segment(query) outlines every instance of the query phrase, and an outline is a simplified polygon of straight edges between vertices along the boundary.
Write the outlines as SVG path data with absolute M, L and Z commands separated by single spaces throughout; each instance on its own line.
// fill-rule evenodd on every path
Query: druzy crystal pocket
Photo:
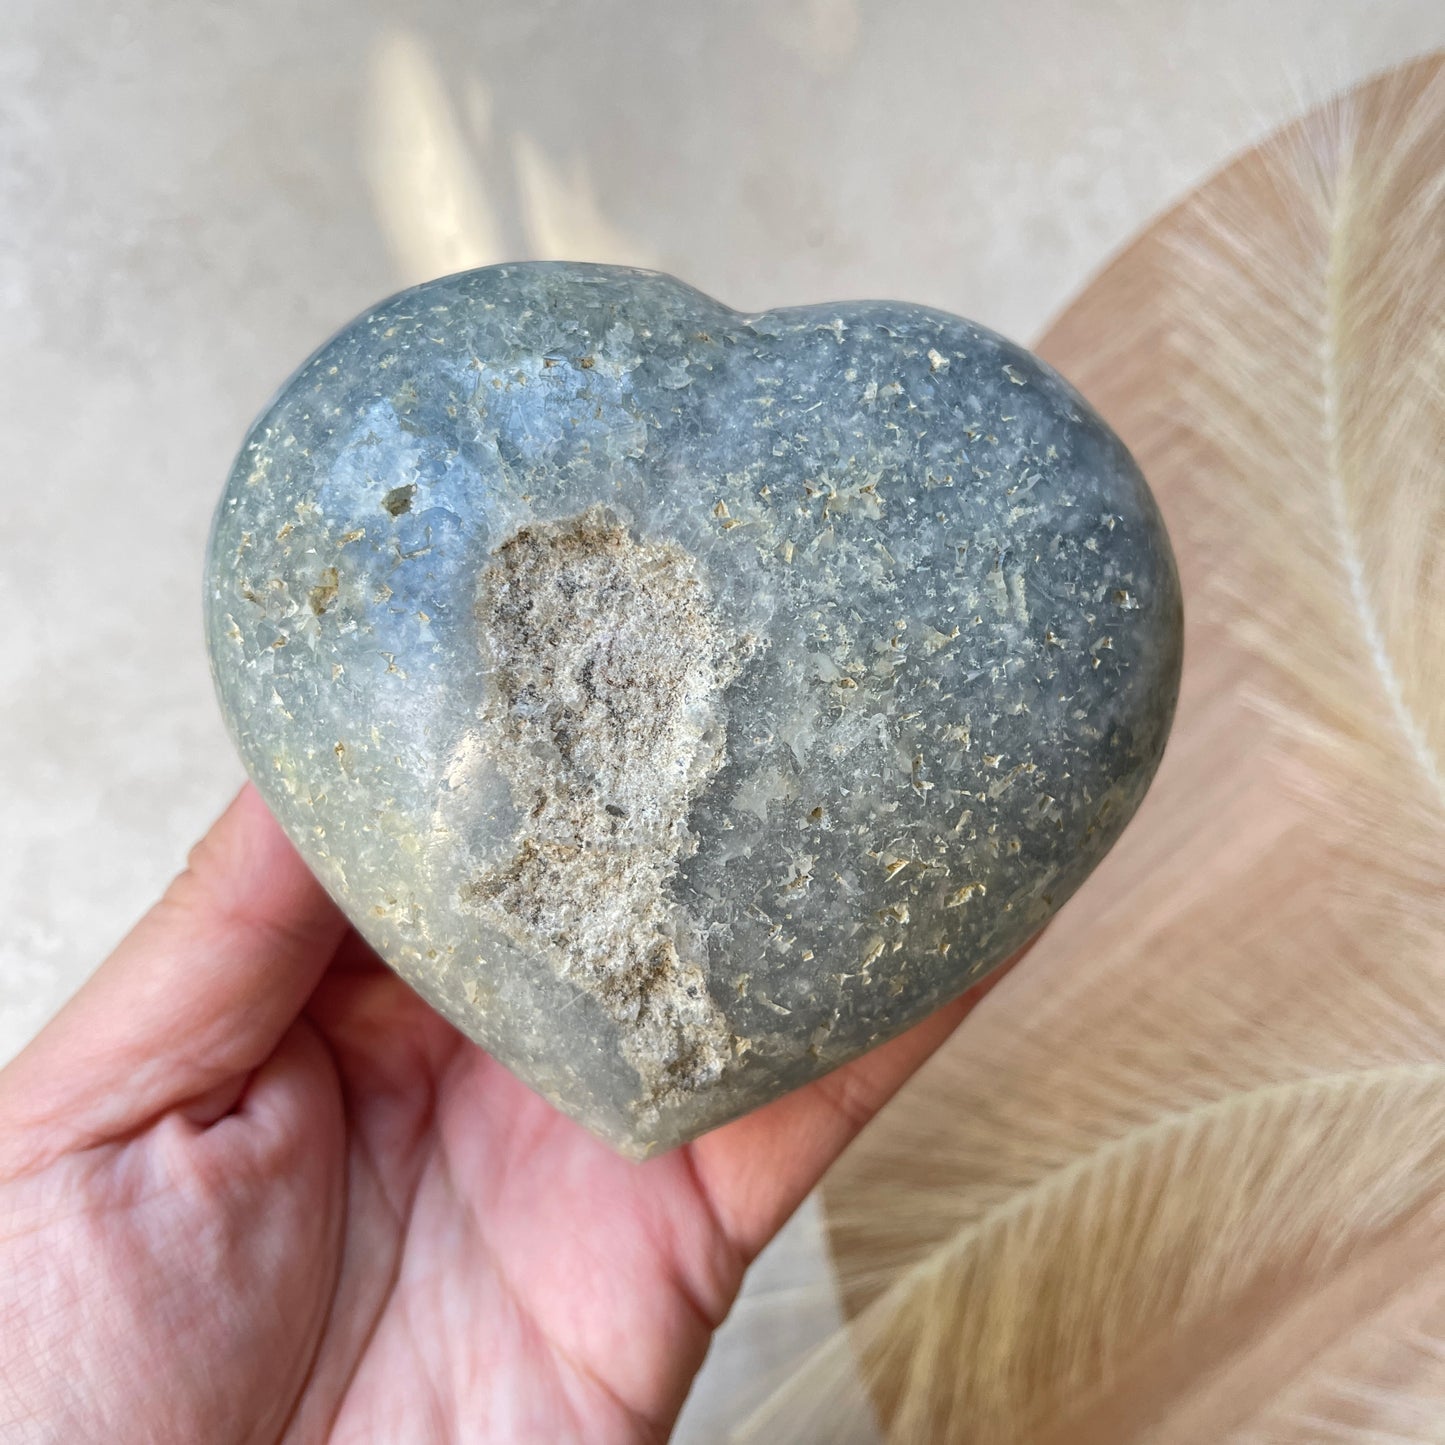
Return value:
M 401 294 L 355 321 L 298 371 L 247 437 L 216 518 L 207 573 L 207 632 L 222 707 L 248 770 L 311 867 L 380 955 L 457 1025 L 566 1112 L 635 1155 L 680 1142 L 833 1068 L 914 1023 L 1020 946 L 1076 888 L 1126 824 L 1159 761 L 1173 708 L 1180 663 L 1180 595 L 1166 535 L 1143 480 L 1120 442 L 1061 377 L 986 329 L 916 305 L 853 303 L 740 315 L 658 274 L 583 265 L 513 265 L 457 275 Z

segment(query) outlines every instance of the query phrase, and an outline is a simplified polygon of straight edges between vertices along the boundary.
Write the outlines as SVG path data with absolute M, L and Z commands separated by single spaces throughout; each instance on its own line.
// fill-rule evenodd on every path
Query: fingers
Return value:
M 59 1015 L 0 1076 L 0 1168 L 43 1141 L 48 1155 L 125 1135 L 172 1108 L 194 1105 L 193 1117 L 224 1113 L 251 1072 L 269 1056 L 307 999 L 342 936 L 345 921 L 295 853 L 253 789 L 247 786 L 195 849 L 186 870 Z
M 718 1218 L 745 1259 L 751 1260 L 799 1205 L 846 1146 L 1024 954 L 1027 947 L 983 981 L 903 1035 L 779 1101 L 701 1138 L 691 1146 L 697 1175 Z

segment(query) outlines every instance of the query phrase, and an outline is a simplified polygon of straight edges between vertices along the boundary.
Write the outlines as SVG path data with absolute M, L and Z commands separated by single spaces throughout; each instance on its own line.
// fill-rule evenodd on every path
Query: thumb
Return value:
M 223 1114 L 253 1072 L 269 1057 L 311 993 L 345 932 L 345 920 L 309 872 L 249 784 L 192 852 L 187 868 L 64 1009 L 0 1076 L 0 1167 L 31 1158 L 39 1147 L 49 1156 L 130 1134 L 171 1109 L 194 1105 Z

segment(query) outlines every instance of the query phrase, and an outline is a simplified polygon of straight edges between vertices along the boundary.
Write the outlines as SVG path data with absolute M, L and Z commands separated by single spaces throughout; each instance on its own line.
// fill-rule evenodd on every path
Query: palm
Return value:
M 190 870 L 36 1043 L 0 1076 L 0 1436 L 22 1440 L 274 1442 L 631 1441 L 664 1439 L 749 1262 L 860 1125 L 968 1010 L 967 997 L 884 1049 L 695 1144 L 639 1166 L 621 1159 L 534 1095 L 426 1007 L 350 933 L 248 790 L 198 850 Z
M 639 1167 L 626 1163 L 549 1107 L 437 1017 L 352 942 L 307 1009 L 335 1059 L 347 1120 L 345 1180 L 347 1219 L 333 1321 L 347 1321 L 322 1339 L 304 1410 L 334 1423 L 336 1440 L 426 1439 L 428 1426 L 441 1438 L 630 1440 L 662 1437 L 742 1277 L 743 1260 L 715 1223 L 685 1151 Z

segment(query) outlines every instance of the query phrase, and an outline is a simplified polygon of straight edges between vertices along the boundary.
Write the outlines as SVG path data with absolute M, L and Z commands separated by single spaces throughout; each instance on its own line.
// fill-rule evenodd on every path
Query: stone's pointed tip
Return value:
M 208 564 L 208 634 L 222 705 L 247 767 L 292 838 L 380 955 L 499 1059 L 628 1156 L 661 1152 L 823 1073 L 915 1023 L 1012 952 L 1070 896 L 1128 821 L 1159 761 L 1177 693 L 1182 632 L 1178 577 L 1157 510 L 1127 451 L 1069 385 L 1032 356 L 972 323 L 918 306 L 865 302 L 740 316 L 655 272 L 513 264 L 446 278 L 387 301 L 338 335 L 287 386 L 247 439 L 218 515 Z

